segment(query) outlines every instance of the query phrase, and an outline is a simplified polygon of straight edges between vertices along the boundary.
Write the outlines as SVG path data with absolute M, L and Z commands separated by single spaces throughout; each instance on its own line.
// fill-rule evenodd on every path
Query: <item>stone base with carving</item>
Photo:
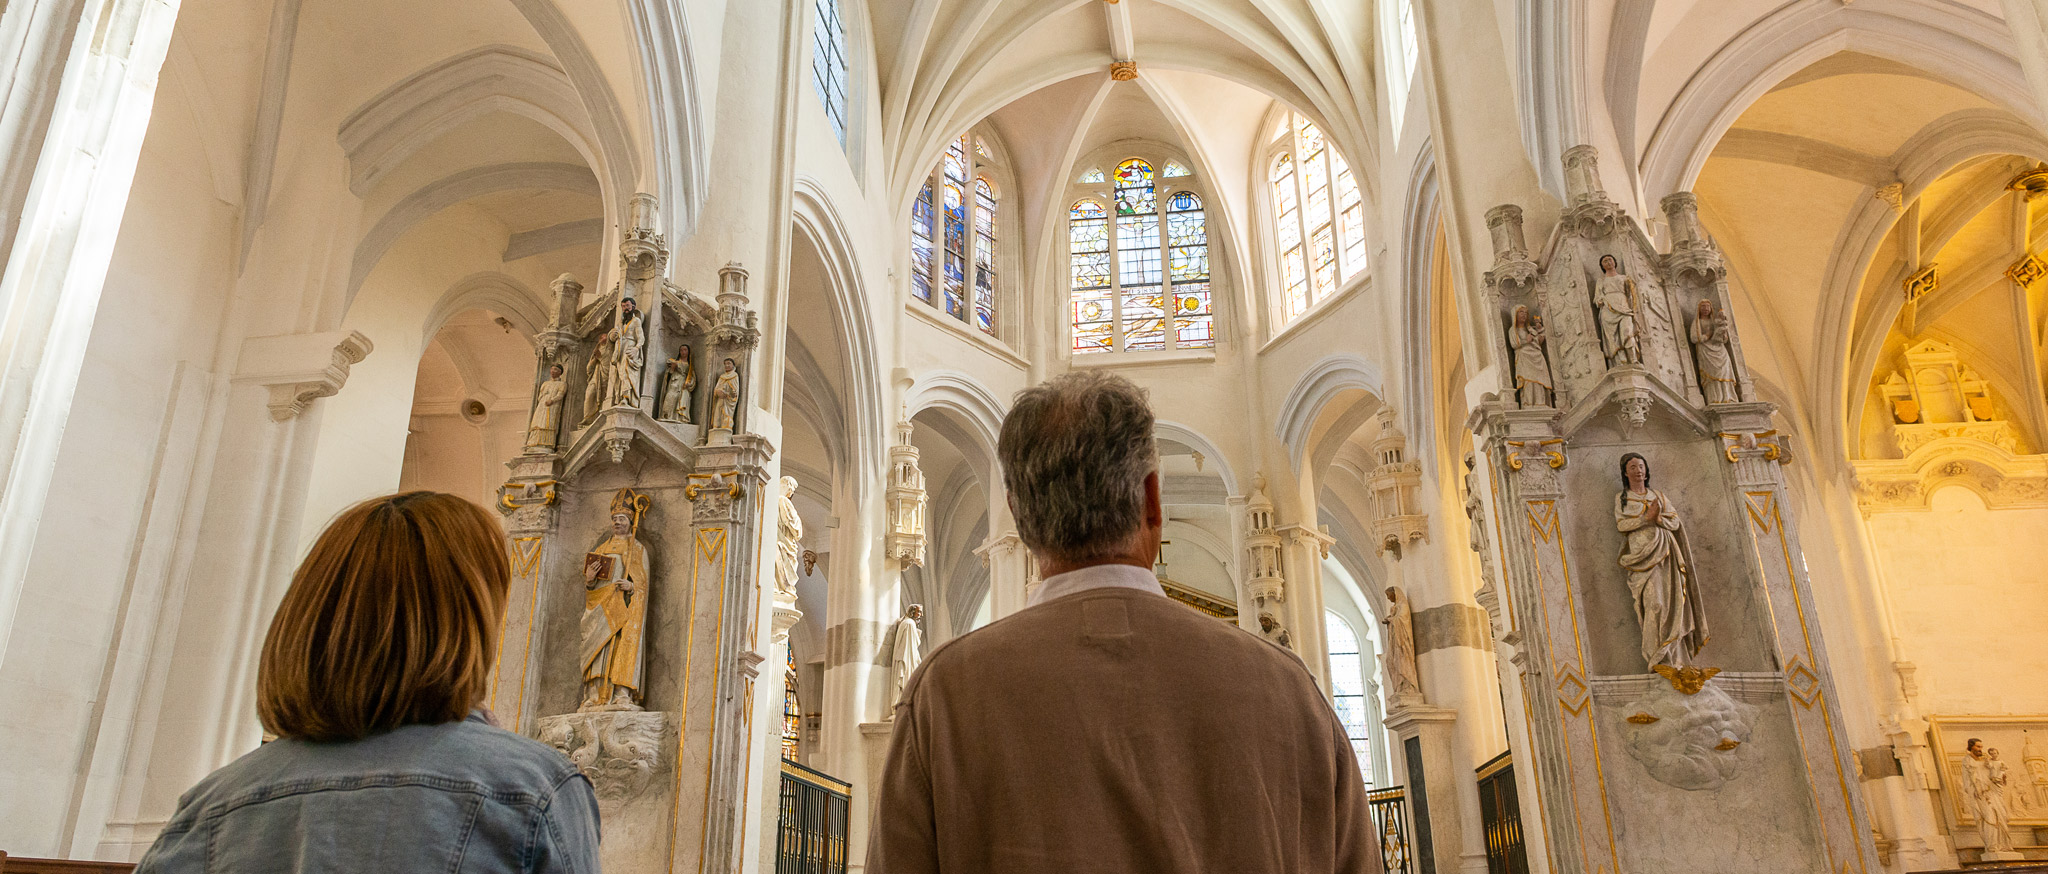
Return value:
M 667 712 L 617 711 L 578 713 L 540 718 L 536 726 L 538 738 L 562 751 L 593 782 L 604 830 L 599 854 L 605 871 L 650 871 L 666 869 L 670 848 L 677 745 L 676 720 Z

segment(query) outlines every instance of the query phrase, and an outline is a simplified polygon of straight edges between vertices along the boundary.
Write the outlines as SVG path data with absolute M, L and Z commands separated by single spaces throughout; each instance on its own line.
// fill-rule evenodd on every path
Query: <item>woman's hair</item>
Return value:
M 415 491 L 368 500 L 343 512 L 322 533 L 294 575 L 271 624 L 259 666 L 257 708 L 263 726 L 277 736 L 320 741 L 351 740 L 411 723 L 442 723 L 464 719 L 484 698 L 508 591 L 510 567 L 497 520 L 477 504 L 450 494 Z

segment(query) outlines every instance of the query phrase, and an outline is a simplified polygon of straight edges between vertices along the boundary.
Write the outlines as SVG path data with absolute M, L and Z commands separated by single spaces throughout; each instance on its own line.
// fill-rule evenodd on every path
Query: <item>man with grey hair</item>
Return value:
M 1153 419 L 1144 392 L 1122 377 L 1083 370 L 1022 391 L 1004 424 L 997 449 L 1020 537 L 1036 556 L 1046 577 L 1025 610 L 938 647 L 910 679 L 896 707 L 889 757 L 880 779 L 867 868 L 875 874 L 925 874 L 1096 871 L 1167 872 L 1380 872 L 1382 868 L 1362 778 L 1345 730 L 1300 660 L 1284 648 L 1166 598 L 1153 570 L 1164 524 Z

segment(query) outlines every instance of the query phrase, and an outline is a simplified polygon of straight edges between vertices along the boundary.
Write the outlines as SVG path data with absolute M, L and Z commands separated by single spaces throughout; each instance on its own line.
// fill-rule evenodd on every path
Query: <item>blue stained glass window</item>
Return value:
M 921 190 L 914 204 L 911 224 L 912 238 L 912 250 L 911 279 L 913 294 L 918 298 L 927 302 L 931 301 L 933 232 L 934 210 L 932 188 L 928 182 Z
M 993 187 L 986 178 L 977 178 L 975 187 L 976 269 L 975 292 L 975 325 L 982 331 L 992 334 L 995 330 L 995 278 L 996 226 L 995 222 L 997 203 Z

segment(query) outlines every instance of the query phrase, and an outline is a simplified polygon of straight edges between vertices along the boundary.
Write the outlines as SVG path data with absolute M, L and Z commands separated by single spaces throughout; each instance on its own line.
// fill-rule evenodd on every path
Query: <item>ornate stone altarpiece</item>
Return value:
M 1939 766 L 1944 815 L 1951 834 L 1961 837 L 1966 845 L 1977 833 L 1977 819 L 1960 789 L 1968 739 L 1979 738 L 1987 750 L 1999 750 L 2001 762 L 2008 766 L 2009 778 L 2006 797 L 2013 830 L 2048 829 L 2048 716 L 1960 716 L 1930 716 L 1928 720 L 1932 751 Z
M 1496 360 L 1516 363 L 1552 390 L 1519 392 L 1513 371 L 1473 417 L 1494 476 L 1506 580 L 1533 742 L 1529 767 L 1543 808 L 1552 871 L 1563 874 L 1698 870 L 1704 859 L 1715 872 L 1839 874 L 1880 870 L 1841 719 L 1781 468 L 1795 459 L 1752 386 L 1732 323 L 1722 256 L 1700 227 L 1694 196 L 1682 192 L 1663 199 L 1672 248 L 1660 253 L 1640 226 L 1600 189 L 1593 148 L 1581 146 L 1564 155 L 1569 198 L 1554 232 L 1539 253 L 1526 248 L 1520 208 L 1507 204 L 1487 213 L 1496 262 L 1484 279 Z
M 606 826 L 601 855 L 608 872 L 735 871 L 749 782 L 749 734 L 760 654 L 753 651 L 760 611 L 764 528 L 775 523 L 766 467 L 774 450 L 764 437 L 747 432 L 743 401 L 729 435 L 709 434 L 712 362 L 734 361 L 742 394 L 751 393 L 749 366 L 759 335 L 745 292 L 746 272 L 734 264 L 722 269 L 716 306 L 664 279 L 668 247 L 652 227 L 653 199 L 641 195 L 623 237 L 621 284 L 585 305 L 574 280 L 557 281 L 557 309 L 540 340 L 535 382 L 537 398 L 567 397 L 551 435 L 537 423 L 500 493 L 514 581 L 488 704 L 506 726 L 562 748 L 593 780 Z M 592 699 L 589 665 L 601 660 L 606 684 L 636 674 L 639 686 Z M 593 660 L 593 629 L 630 629 Z M 666 390 L 693 365 L 698 376 L 693 393 Z M 567 390 L 543 388 L 555 364 L 562 366 Z

